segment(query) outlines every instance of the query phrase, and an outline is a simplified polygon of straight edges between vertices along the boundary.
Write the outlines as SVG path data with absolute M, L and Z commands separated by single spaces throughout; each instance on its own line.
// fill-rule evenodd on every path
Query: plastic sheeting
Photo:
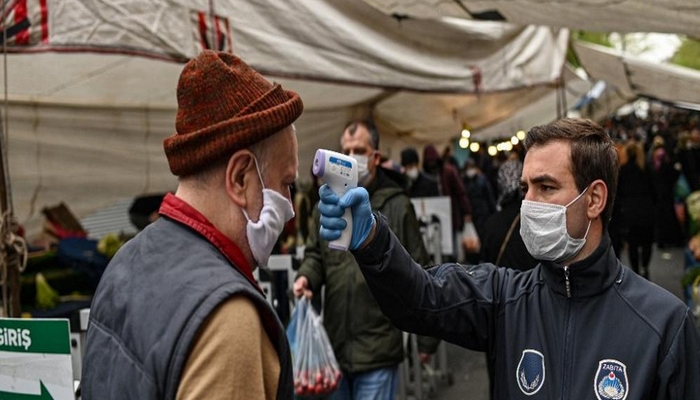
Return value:
M 532 24 L 583 30 L 627 33 L 632 32 L 654 32 L 683 34 L 696 37 L 700 35 L 698 24 L 700 17 L 700 3 L 696 0 L 582 0 L 572 1 L 556 0 L 490 0 L 486 1 L 462 0 L 451 1 L 437 0 L 363 0 L 389 15 L 398 15 L 415 18 L 430 18 L 437 19 L 448 17 L 467 19 L 501 19 L 515 24 L 526 25 Z
M 15 0 L 5 18 L 8 29 L 8 42 L 13 51 L 78 50 L 140 54 L 181 61 L 194 57 L 202 48 L 233 51 L 261 72 L 274 76 L 396 89 L 455 92 L 485 92 L 546 83 L 558 77 L 568 35 L 566 31 L 537 27 L 523 27 L 501 23 L 464 21 L 457 23 L 423 20 L 398 21 L 361 2 L 338 0 L 236 0 L 232 1 L 186 0 Z
M 575 42 L 574 48 L 583 66 L 589 75 L 599 80 L 603 80 L 615 86 L 625 97 L 634 98 L 641 96 L 648 97 L 672 103 L 691 103 L 700 104 L 700 71 L 668 64 L 656 63 L 649 62 L 632 56 L 622 54 L 612 49 L 594 45 Z

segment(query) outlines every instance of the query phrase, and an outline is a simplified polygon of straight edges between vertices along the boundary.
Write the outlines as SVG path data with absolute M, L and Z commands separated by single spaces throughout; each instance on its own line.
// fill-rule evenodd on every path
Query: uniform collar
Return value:
M 609 236 L 605 234 L 596 250 L 588 257 L 569 266 L 568 276 L 571 298 L 581 298 L 595 295 L 608 289 L 621 275 L 623 269 L 613 250 Z M 542 276 L 545 282 L 555 293 L 567 296 L 567 286 L 564 266 L 558 263 L 550 262 L 541 262 Z
M 159 211 L 160 214 L 191 228 L 201 235 L 214 246 L 227 258 L 234 268 L 242 273 L 253 285 L 259 291 L 264 295 L 264 293 L 255 280 L 253 274 L 253 269 L 247 261 L 239 247 L 231 240 L 222 233 L 202 214 L 183 200 L 172 194 L 168 193 L 164 198 Z

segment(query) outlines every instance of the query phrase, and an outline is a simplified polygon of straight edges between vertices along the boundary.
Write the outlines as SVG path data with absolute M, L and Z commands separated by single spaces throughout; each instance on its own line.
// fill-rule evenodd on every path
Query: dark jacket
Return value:
M 457 169 L 453 164 L 444 162 L 433 145 L 427 145 L 424 149 L 423 163 L 425 172 L 435 177 L 439 176 L 438 183 L 439 196 L 448 196 L 451 200 L 452 226 L 454 232 L 460 232 L 463 227 L 465 215 L 472 215 L 472 209 L 462 180 Z
M 471 207 L 472 220 L 480 237 L 483 237 L 485 233 L 485 225 L 486 221 L 496 210 L 496 201 L 490 184 L 487 179 L 483 174 L 480 173 L 472 178 L 464 176 L 463 181 Z
M 509 231 L 512 226 L 512 231 L 504 248 L 502 256 L 497 265 L 503 267 L 525 270 L 533 268 L 537 262 L 529 253 L 520 235 L 520 224 L 519 220 L 521 201 L 521 197 L 514 197 L 502 205 L 502 209 L 489 217 L 485 222 L 484 233 L 481 241 L 482 259 L 486 262 L 496 264 L 499 253 Z M 518 221 L 514 221 L 517 217 Z
M 634 229 L 643 229 L 648 230 L 648 234 L 653 238 L 654 230 L 654 214 L 655 192 L 651 173 L 645 169 L 640 169 L 638 165 L 634 162 L 628 162 L 620 168 L 616 201 L 619 202 L 622 228 L 626 231 Z
M 437 177 L 434 177 L 422 171 L 420 171 L 418 176 L 415 181 L 412 181 L 409 187 L 409 195 L 411 198 L 430 197 L 435 197 L 440 196 L 439 185 Z
M 305 276 L 314 292 L 319 295 L 321 287 L 325 285 L 325 295 L 323 305 L 324 324 L 339 364 L 343 371 L 354 373 L 367 371 L 396 365 L 403 360 L 402 332 L 391 324 L 388 318 L 383 315 L 369 289 L 351 253 L 329 249 L 328 242 L 319 238 L 317 228 L 311 230 L 309 238 L 306 243 L 305 255 L 297 276 Z M 427 264 L 429 259 L 420 234 L 419 227 L 411 201 L 397 184 L 388 179 L 380 169 L 376 181 L 368 188 L 372 208 L 386 214 L 391 228 L 406 247 L 412 249 L 411 254 L 420 264 Z M 317 208 L 314 214 L 314 223 L 318 226 L 319 214 Z
M 435 335 L 463 347 L 486 352 L 494 374 L 493 399 L 613 399 L 639 400 L 662 399 L 700 399 L 700 338 L 691 310 L 673 295 L 634 273 L 617 259 L 606 236 L 591 256 L 566 268 L 556 263 L 541 263 L 532 270 L 522 272 L 486 264 L 471 266 L 447 264 L 427 270 L 416 266 L 379 216 L 380 220 L 375 238 L 365 249 L 354 253 L 371 290 L 384 312 L 400 328 L 420 334 Z
M 190 227 L 164 216 L 147 227 L 118 252 L 105 271 L 95 295 L 91 308 L 82 375 L 82 399 L 141 399 L 175 399 L 181 375 L 194 339 L 200 326 L 218 305 L 235 295 L 245 295 L 256 305 L 271 342 L 276 349 L 280 360 L 280 374 L 277 399 L 291 399 L 293 395 L 291 358 L 284 330 L 276 314 L 264 297 L 218 248 Z

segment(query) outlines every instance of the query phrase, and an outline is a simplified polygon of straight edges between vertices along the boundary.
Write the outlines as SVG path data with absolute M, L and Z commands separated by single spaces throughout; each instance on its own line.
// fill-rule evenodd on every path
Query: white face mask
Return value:
M 369 175 L 368 166 L 368 156 L 364 155 L 360 155 L 351 153 L 350 156 L 354 158 L 357 162 L 358 172 L 358 182 L 365 182 Z
M 410 179 L 414 181 L 418 178 L 419 172 L 420 171 L 416 168 L 412 168 L 405 171 L 406 174 Z
M 579 239 L 570 237 L 567 229 L 566 218 L 566 211 L 568 207 L 582 197 L 588 187 L 566 206 L 523 200 L 520 213 L 521 217 L 521 224 L 520 233 L 527 250 L 535 259 L 547 261 L 559 262 L 569 260 L 576 256 L 584 245 L 591 223 L 590 219 L 584 237 Z
M 293 206 L 289 200 L 274 190 L 266 189 L 258 166 L 257 160 L 255 160 L 256 169 L 262 185 L 263 205 L 257 222 L 253 222 L 249 217 L 245 209 L 241 209 L 247 221 L 246 231 L 249 244 L 253 257 L 260 267 L 266 267 L 273 248 L 285 226 L 286 222 L 295 216 Z
M 477 170 L 475 169 L 467 169 L 466 173 L 467 177 L 472 178 L 474 178 L 477 174 Z

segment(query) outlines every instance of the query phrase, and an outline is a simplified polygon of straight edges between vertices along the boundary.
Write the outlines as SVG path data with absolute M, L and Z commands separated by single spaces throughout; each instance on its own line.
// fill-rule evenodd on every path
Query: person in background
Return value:
M 293 287 L 294 296 L 305 295 L 309 297 L 319 295 L 325 285 L 323 304 L 323 321 L 343 376 L 339 388 L 331 396 L 331 400 L 361 400 L 365 399 L 394 400 L 398 382 L 398 365 L 404 360 L 403 335 L 382 313 L 370 292 L 351 253 L 329 249 L 329 243 L 320 237 L 316 228 L 311 233 L 306 243 L 305 253 Z M 370 193 L 372 209 L 380 210 L 388 218 L 391 228 L 401 243 L 409 249 L 413 258 L 425 266 L 429 261 L 412 203 L 399 184 L 389 178 L 388 172 L 380 167 L 379 133 L 371 120 L 350 122 L 341 134 L 340 145 L 343 153 L 356 159 L 358 166 L 358 185 Z M 426 337 L 419 345 L 419 351 L 426 354 L 433 353 L 439 341 Z M 313 219 L 314 223 L 318 228 L 320 214 L 316 208 Z
M 499 211 L 489 217 L 485 223 L 482 245 L 482 258 L 484 262 L 489 262 L 501 267 L 505 267 L 528 271 L 536 266 L 537 262 L 528 251 L 520 234 L 520 210 L 523 197 L 520 185 L 520 178 L 522 171 L 522 161 L 515 159 L 509 159 L 500 166 L 498 173 L 499 196 L 498 201 Z
M 466 160 L 463 181 L 469 200 L 472 211 L 472 220 L 476 228 L 479 237 L 483 238 L 486 233 L 485 228 L 486 221 L 496 210 L 496 201 L 490 184 L 474 160 L 470 158 Z
M 401 151 L 401 165 L 407 178 L 410 180 L 408 191 L 409 197 L 413 198 L 422 197 L 434 197 L 439 196 L 439 190 L 438 181 L 421 170 L 419 163 L 419 157 L 415 148 L 409 147 Z
M 298 148 L 295 130 L 292 124 L 302 113 L 303 103 L 299 95 L 270 82 L 233 54 L 205 50 L 186 64 L 180 76 L 177 89 L 178 108 L 175 123 L 176 133 L 164 140 L 164 148 L 171 172 L 178 177 L 177 193 L 166 195 L 160 209 L 160 217 L 122 247 L 106 268 L 92 302 L 81 381 L 82 399 L 269 399 L 291 399 L 294 393 L 290 351 L 283 326 L 253 277 L 255 266 L 265 266 L 271 251 L 286 222 L 294 216 L 289 188 L 297 178 Z
M 654 213 L 656 225 L 655 241 L 658 248 L 662 249 L 668 247 L 678 246 L 681 247 L 685 246 L 686 236 L 684 228 L 680 223 L 677 216 L 675 208 L 675 187 L 681 173 L 673 164 L 666 150 L 662 145 L 654 149 L 651 167 L 651 172 L 655 196 L 656 194 Z
M 428 177 L 437 183 L 439 196 L 445 196 L 449 197 L 451 202 L 452 224 L 454 249 L 461 249 L 461 242 L 460 238 L 464 223 L 472 220 L 472 209 L 462 180 L 456 167 L 450 163 L 445 163 L 433 145 L 427 145 L 424 147 L 423 160 L 423 169 Z M 459 254 L 456 250 L 454 254 Z
M 620 206 L 621 226 L 622 237 L 627 246 L 630 265 L 634 271 L 649 280 L 649 265 L 651 258 L 655 232 L 654 213 L 655 194 L 651 175 L 646 168 L 644 154 L 641 144 L 635 141 L 629 141 L 625 148 L 627 162 L 620 168 L 617 195 L 617 201 Z
M 352 210 L 353 222 L 350 248 L 379 306 L 397 327 L 415 333 L 435 336 L 467 348 L 486 352 L 492 372 L 492 399 L 557 398 L 585 398 L 642 400 L 663 399 L 688 400 L 700 398 L 700 334 L 691 309 L 673 294 L 634 273 L 620 262 L 614 253 L 606 230 L 616 193 L 619 163 L 612 140 L 598 124 L 584 119 L 563 119 L 530 129 L 525 140 L 526 153 L 521 180 L 525 198 L 521 207 L 521 235 L 528 250 L 540 264 L 528 271 L 499 268 L 491 264 L 468 266 L 449 263 L 425 270 L 416 264 L 388 227 L 384 216 L 372 210 L 367 193 L 363 188 L 350 189 L 341 199 L 326 185 L 320 188 L 321 236 L 328 241 L 338 238 L 347 225 L 342 218 L 347 207 Z
M 446 145 L 443 151 L 442 157 L 443 163 L 448 164 L 450 164 L 458 170 L 459 170 L 459 164 L 454 154 L 454 150 L 452 146 L 450 145 Z
M 622 258 L 622 253 L 624 246 L 624 242 L 622 232 L 622 216 L 619 201 L 615 201 L 612 209 L 611 218 L 608 224 L 608 234 L 611 240 L 611 244 L 614 251 L 618 258 Z M 614 147 L 618 155 L 620 165 L 625 164 L 627 159 L 626 153 L 624 147 L 624 142 L 620 140 L 614 140 Z
M 679 147 L 677 150 L 677 157 L 680 164 L 682 172 L 687 180 L 691 191 L 700 190 L 700 127 L 694 126 L 683 140 L 679 142 Z

